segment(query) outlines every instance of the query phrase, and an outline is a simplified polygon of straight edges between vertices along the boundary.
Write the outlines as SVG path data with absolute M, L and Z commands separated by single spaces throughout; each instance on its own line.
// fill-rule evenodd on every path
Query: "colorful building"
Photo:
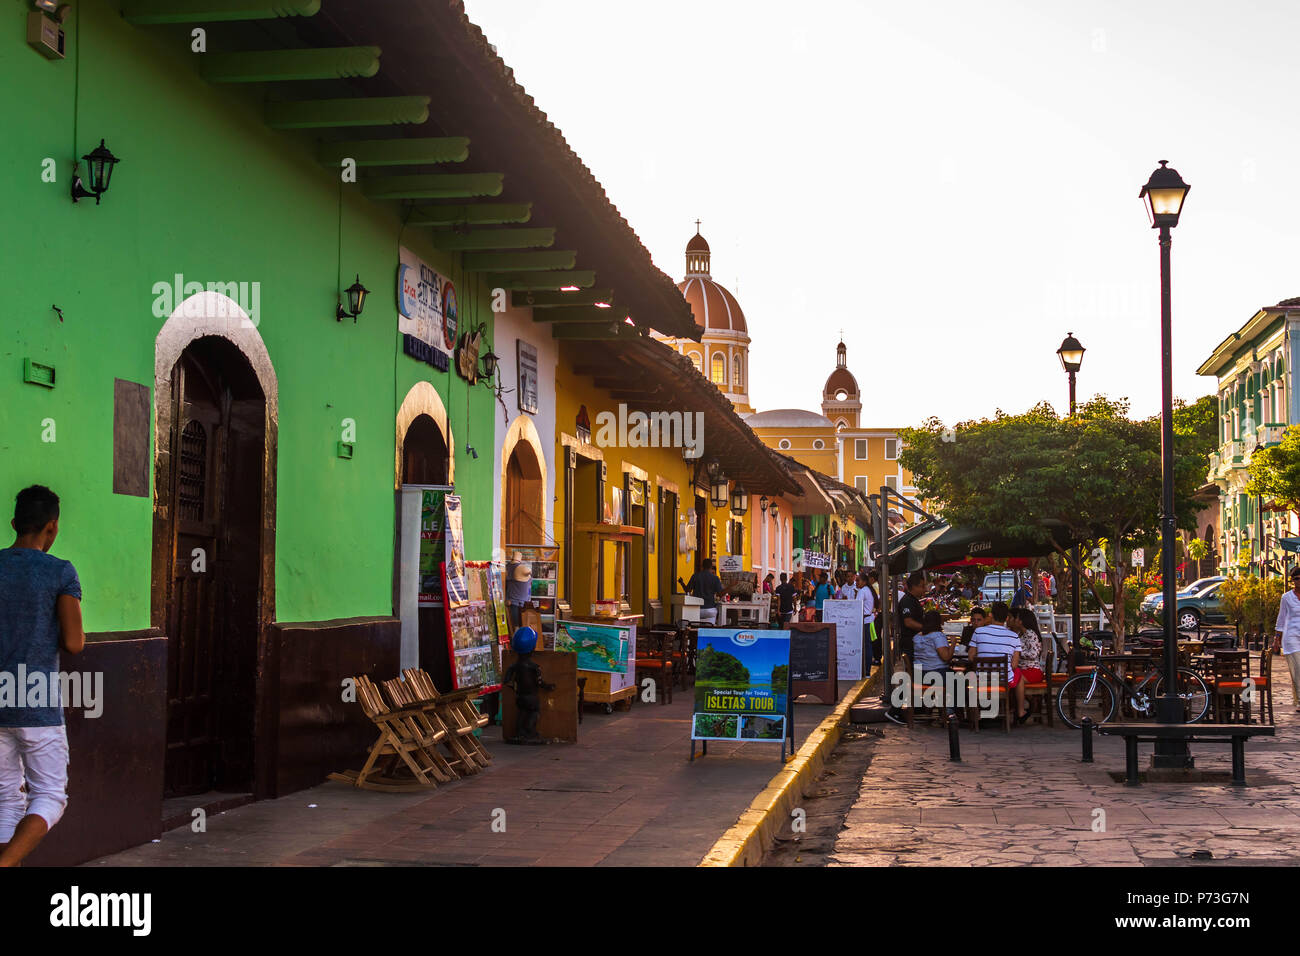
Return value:
M 1281 568 L 1284 555 L 1278 539 L 1297 536 L 1296 515 L 1284 510 L 1267 510 L 1264 502 L 1245 492 L 1253 452 L 1279 443 L 1287 428 L 1300 421 L 1300 397 L 1296 393 L 1293 369 L 1300 326 L 1300 298 L 1293 298 L 1259 309 L 1244 325 L 1223 341 L 1197 369 L 1198 374 L 1216 377 L 1219 409 L 1219 448 L 1211 457 L 1207 480 L 1218 487 L 1221 528 L 1216 539 L 1212 525 L 1204 526 L 1203 537 L 1218 548 L 1220 573 L 1250 569 L 1258 573 Z

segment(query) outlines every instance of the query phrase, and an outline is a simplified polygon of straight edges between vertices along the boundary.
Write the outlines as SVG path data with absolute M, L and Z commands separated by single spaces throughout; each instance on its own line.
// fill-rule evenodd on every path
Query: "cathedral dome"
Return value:
M 841 341 L 837 347 L 837 365 L 826 381 L 823 391 L 823 402 L 857 402 L 860 398 L 860 390 L 856 379 L 848 369 L 846 363 L 846 346 Z
M 731 292 L 710 277 L 710 246 L 698 231 L 689 241 L 686 248 L 686 279 L 677 286 L 691 307 L 696 321 L 706 331 L 732 331 L 747 335 L 747 324 L 738 302 Z

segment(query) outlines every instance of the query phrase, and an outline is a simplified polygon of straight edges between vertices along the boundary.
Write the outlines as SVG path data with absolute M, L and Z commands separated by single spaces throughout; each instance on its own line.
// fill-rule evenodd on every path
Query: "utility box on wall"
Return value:
M 49 59 L 63 59 L 65 55 L 65 33 L 60 23 L 38 10 L 29 14 L 27 24 L 27 43 Z

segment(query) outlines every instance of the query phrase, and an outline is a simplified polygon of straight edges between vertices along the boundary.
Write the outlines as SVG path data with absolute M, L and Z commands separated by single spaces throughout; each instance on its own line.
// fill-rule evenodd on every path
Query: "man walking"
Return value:
M 1290 580 L 1293 588 L 1282 595 L 1275 628 L 1274 653 L 1280 653 L 1284 656 L 1292 681 L 1295 709 L 1300 713 L 1300 567 L 1295 567 L 1290 573 Z
M 780 628 L 784 629 L 789 625 L 794 609 L 794 600 L 797 594 L 797 588 L 788 581 L 788 575 L 784 571 L 780 575 L 780 583 L 773 592 L 778 596 L 779 601 L 778 610 L 778 620 Z
M 60 648 L 71 654 L 81 653 L 85 642 L 80 605 L 81 587 L 73 564 L 47 554 L 59 533 L 59 498 L 45 486 L 30 486 L 17 495 L 12 525 L 17 535 L 13 545 L 0 551 L 0 673 L 18 687 L 18 674 L 58 674 Z M 18 866 L 60 819 L 67 804 L 68 750 L 58 680 L 48 688 L 48 699 L 40 706 L 27 706 L 25 686 L 15 702 L 0 696 L 0 866 Z

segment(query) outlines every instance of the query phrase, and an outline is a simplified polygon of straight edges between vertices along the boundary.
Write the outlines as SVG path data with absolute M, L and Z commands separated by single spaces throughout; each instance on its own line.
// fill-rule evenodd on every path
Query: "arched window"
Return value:
M 733 387 L 737 390 L 743 390 L 742 367 L 742 361 L 739 354 L 733 358 Z
M 725 356 L 720 352 L 715 352 L 712 357 L 711 380 L 714 384 L 725 387 L 726 383 L 726 363 Z
M 700 353 L 692 351 L 688 354 L 690 359 L 697 371 L 702 371 L 702 361 Z

